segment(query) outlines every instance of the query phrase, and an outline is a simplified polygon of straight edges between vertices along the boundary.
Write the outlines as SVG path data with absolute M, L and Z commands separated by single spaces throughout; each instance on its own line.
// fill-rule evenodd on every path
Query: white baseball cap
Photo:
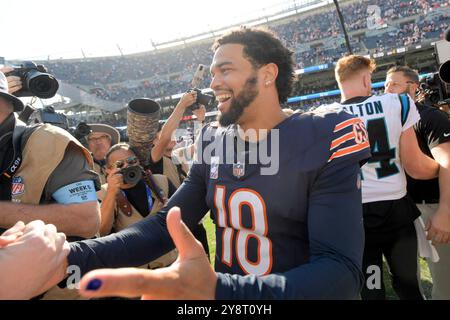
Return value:
M 8 89 L 8 83 L 5 75 L 1 72 L 0 73 L 0 97 L 2 97 L 12 102 L 12 103 L 14 107 L 14 111 L 21 111 L 24 109 L 24 105 L 22 101 L 13 95 L 9 94 Z

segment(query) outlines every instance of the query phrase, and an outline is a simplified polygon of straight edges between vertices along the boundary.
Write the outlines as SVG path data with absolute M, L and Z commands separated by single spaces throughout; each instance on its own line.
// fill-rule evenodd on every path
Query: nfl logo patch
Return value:
M 24 182 L 22 177 L 18 176 L 19 177 L 13 177 L 12 182 L 11 195 L 13 196 L 17 196 L 23 194 L 25 189 Z
M 241 178 L 245 173 L 245 167 L 243 163 L 237 163 L 233 164 L 233 175 L 237 178 Z

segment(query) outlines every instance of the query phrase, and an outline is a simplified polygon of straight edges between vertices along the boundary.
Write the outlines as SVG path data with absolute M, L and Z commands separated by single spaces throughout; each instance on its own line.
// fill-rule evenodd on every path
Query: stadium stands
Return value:
M 136 97 L 160 98 L 180 93 L 189 88 L 193 73 L 198 64 L 209 64 L 212 57 L 211 45 L 212 39 L 192 44 L 167 49 L 133 55 L 75 60 L 58 60 L 44 62 L 59 79 L 78 86 L 102 99 L 124 103 Z M 434 41 L 442 37 L 442 33 L 450 24 L 450 0 L 422 0 L 418 1 L 396 0 L 345 1 L 341 6 L 350 37 L 353 51 L 361 54 L 378 53 L 402 46 L 406 47 Z M 346 53 L 346 49 L 337 15 L 333 4 L 326 7 L 301 13 L 283 20 L 272 22 L 267 26 L 280 36 L 295 52 L 295 58 L 298 68 L 305 68 L 316 65 L 327 64 L 332 67 L 332 63 Z M 202 87 L 209 87 L 209 78 L 202 82 Z M 308 94 L 303 91 L 295 94 Z

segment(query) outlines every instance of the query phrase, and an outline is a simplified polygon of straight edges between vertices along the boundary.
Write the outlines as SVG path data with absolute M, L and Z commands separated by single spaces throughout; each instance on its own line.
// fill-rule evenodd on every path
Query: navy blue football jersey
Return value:
M 224 128 L 209 126 L 204 129 L 197 150 L 198 159 L 193 165 L 186 180 L 170 200 L 168 206 L 156 216 L 147 218 L 129 228 L 108 237 L 73 244 L 69 262 L 81 266 L 82 272 L 101 267 L 138 266 L 155 258 L 174 247 L 165 226 L 165 216 L 171 207 L 180 206 L 185 224 L 193 228 L 209 210 L 216 226 L 216 248 L 215 267 L 219 277 L 215 298 L 225 299 L 296 298 L 356 298 L 362 285 L 361 267 L 364 243 L 360 181 L 360 166 L 370 155 L 367 134 L 361 120 L 344 111 L 326 113 L 309 113 L 291 116 L 271 130 L 266 138 L 257 143 L 248 143 L 241 139 L 235 126 Z
M 353 169 L 358 170 L 358 162 L 368 156 L 368 141 L 363 127 L 355 129 L 362 122 L 345 114 L 311 114 L 295 115 L 287 119 L 271 131 L 278 130 L 277 138 L 273 138 L 271 132 L 263 142 L 267 142 L 267 154 L 279 153 L 278 157 L 272 157 L 270 166 L 277 167 L 269 174 L 265 175 L 260 169 L 270 167 L 258 159 L 261 143 L 245 143 L 241 162 L 235 156 L 229 164 L 226 160 L 227 149 L 232 148 L 235 154 L 239 138 L 236 126 L 231 126 L 225 129 L 211 127 L 207 129 L 216 132 L 204 134 L 213 136 L 224 152 L 220 155 L 203 154 L 203 161 L 209 163 L 204 170 L 207 186 L 206 202 L 211 211 L 211 215 L 216 224 L 216 270 L 224 273 L 264 275 L 274 272 L 285 272 L 294 266 L 307 263 L 310 255 L 308 232 L 308 211 L 314 186 L 323 170 L 331 171 L 342 166 L 342 161 L 353 161 Z M 348 178 L 348 171 L 336 174 L 335 179 Z M 355 142 L 357 130 L 361 131 L 365 136 Z M 338 192 L 334 200 L 331 195 L 329 201 L 341 202 Z M 357 175 L 353 179 L 353 187 L 357 189 Z M 333 183 L 336 193 L 340 187 L 338 183 Z M 256 152 L 257 163 L 250 161 Z M 236 172 L 236 165 L 240 167 L 241 172 Z M 277 142 L 277 147 L 271 148 Z

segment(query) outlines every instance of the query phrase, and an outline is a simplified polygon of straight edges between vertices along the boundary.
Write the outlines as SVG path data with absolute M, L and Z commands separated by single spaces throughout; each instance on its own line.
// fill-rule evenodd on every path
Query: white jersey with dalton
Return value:
M 388 94 L 384 94 L 377 96 L 370 96 L 353 104 L 353 99 L 348 102 L 321 106 L 320 109 L 343 109 L 355 115 L 364 121 L 367 130 L 371 147 L 372 156 L 369 160 L 362 168 L 362 202 L 366 203 L 379 201 L 400 199 L 406 195 L 406 176 L 400 160 L 399 149 L 399 143 L 401 134 L 420 120 L 420 116 L 416 107 L 412 99 L 408 95 Z M 344 141 L 335 141 L 336 147 Z

